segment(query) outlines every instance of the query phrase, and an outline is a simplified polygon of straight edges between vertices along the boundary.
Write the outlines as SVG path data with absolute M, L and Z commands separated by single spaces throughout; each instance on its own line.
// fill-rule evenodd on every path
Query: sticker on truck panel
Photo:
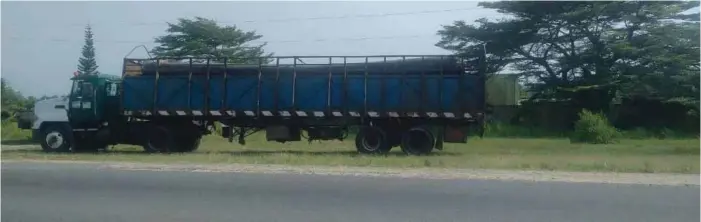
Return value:
M 107 85 L 107 91 L 109 96 L 116 96 L 117 92 L 117 87 L 116 83 L 111 83 Z

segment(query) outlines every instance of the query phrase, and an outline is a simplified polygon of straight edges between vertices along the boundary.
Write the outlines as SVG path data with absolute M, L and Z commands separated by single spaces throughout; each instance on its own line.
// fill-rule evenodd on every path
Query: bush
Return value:
M 607 144 L 616 143 L 621 134 L 616 128 L 611 125 L 606 117 L 602 114 L 596 113 L 586 110 L 582 110 L 579 114 L 579 120 L 575 123 L 574 130 L 570 137 L 570 141 L 573 143 Z

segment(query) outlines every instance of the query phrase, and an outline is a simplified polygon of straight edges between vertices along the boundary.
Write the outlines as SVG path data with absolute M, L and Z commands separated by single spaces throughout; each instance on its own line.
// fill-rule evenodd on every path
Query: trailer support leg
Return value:
M 241 145 L 245 145 L 245 129 L 244 127 L 240 127 L 240 129 L 238 131 L 238 143 Z

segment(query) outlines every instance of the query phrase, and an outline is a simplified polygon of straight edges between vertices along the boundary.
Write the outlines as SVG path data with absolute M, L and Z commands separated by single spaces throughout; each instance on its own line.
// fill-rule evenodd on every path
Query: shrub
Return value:
M 574 130 L 569 138 L 572 143 L 608 144 L 617 142 L 621 134 L 618 130 L 609 123 L 607 118 L 603 114 L 597 113 L 593 113 L 587 110 L 582 110 L 579 114 L 579 120 L 575 124 Z

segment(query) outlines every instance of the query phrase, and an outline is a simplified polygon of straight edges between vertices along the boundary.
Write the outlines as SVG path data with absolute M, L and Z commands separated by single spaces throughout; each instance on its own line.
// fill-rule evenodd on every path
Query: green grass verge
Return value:
M 356 166 L 399 167 L 478 168 L 577 171 L 673 173 L 699 173 L 699 139 L 687 139 L 661 140 L 657 139 L 623 140 L 620 143 L 605 145 L 572 144 L 566 139 L 549 138 L 545 139 L 494 138 L 473 139 L 466 144 L 446 144 L 445 150 L 437 152 L 432 155 L 419 157 L 403 155 L 397 147 L 389 155 L 379 156 L 360 155 L 355 152 L 352 141 L 296 142 L 281 144 L 273 142 L 265 142 L 262 133 L 249 137 L 247 146 L 228 143 L 224 139 L 214 136 L 205 137 L 200 149 L 195 153 L 183 154 L 144 154 L 139 146 L 116 146 L 107 153 L 87 154 L 48 154 L 40 152 L 38 147 L 34 150 L 2 150 L 2 159 L 121 161 L 163 163 L 233 163 Z
M 217 136 L 206 136 L 198 152 L 186 154 L 144 154 L 140 147 L 119 145 L 113 148 L 107 153 L 89 154 L 49 154 L 41 152 L 39 148 L 27 150 L 2 150 L 2 159 L 75 160 L 152 162 L 157 163 L 242 163 L 265 164 L 287 164 L 349 166 L 414 167 L 467 168 L 550 170 L 578 171 L 699 173 L 699 138 L 657 139 L 623 139 L 619 143 L 606 145 L 572 144 L 565 138 L 549 132 L 531 130 L 503 125 L 488 127 L 488 137 L 484 139 L 474 138 L 466 144 L 446 144 L 445 149 L 428 156 L 416 157 L 403 155 L 397 147 L 389 155 L 379 156 L 360 155 L 355 152 L 352 137 L 345 141 L 275 143 L 265 142 L 263 134 L 257 134 L 248 138 L 246 147 L 230 143 Z M 18 129 L 15 122 L 2 122 L 2 145 L 17 145 L 28 144 L 31 131 Z M 549 137 L 547 138 L 504 138 L 499 136 L 524 137 Z M 645 138 L 641 132 L 633 132 L 636 138 Z
M 17 122 L 4 120 L 0 123 L 1 125 L 0 137 L 3 145 L 7 145 L 24 144 L 30 143 L 31 135 L 31 130 L 22 130 L 17 127 Z

